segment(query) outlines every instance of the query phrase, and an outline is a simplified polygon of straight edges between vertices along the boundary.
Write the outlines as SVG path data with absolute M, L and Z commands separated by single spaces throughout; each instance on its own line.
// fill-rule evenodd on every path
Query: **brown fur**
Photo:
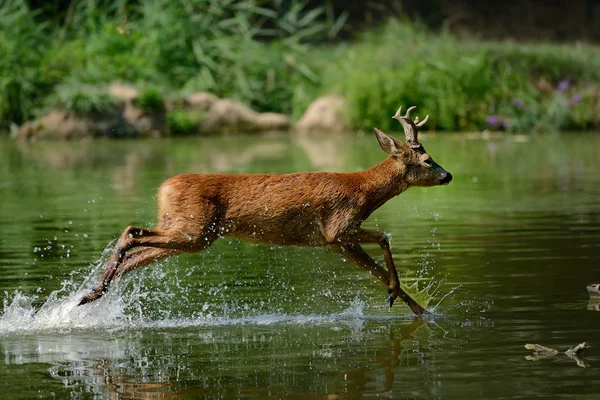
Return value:
M 381 232 L 362 229 L 359 225 L 376 209 L 411 186 L 430 186 L 448 183 L 452 176 L 433 161 L 421 146 L 414 149 L 376 129 L 381 147 L 390 154 L 388 158 L 371 168 L 360 172 L 344 173 L 311 172 L 287 174 L 183 174 L 167 179 L 158 189 L 158 227 L 154 230 L 129 226 L 122 234 L 103 274 L 101 284 L 83 299 L 80 304 L 95 300 L 107 290 L 113 278 L 162 258 L 183 252 L 193 253 L 206 249 L 219 237 L 230 236 L 250 242 L 277 245 L 314 246 L 328 246 L 378 278 L 389 288 L 390 304 L 399 296 L 418 314 L 426 311 L 401 289 L 387 237 Z M 360 243 L 377 243 L 381 247 L 388 270 L 383 269 L 361 248 Z

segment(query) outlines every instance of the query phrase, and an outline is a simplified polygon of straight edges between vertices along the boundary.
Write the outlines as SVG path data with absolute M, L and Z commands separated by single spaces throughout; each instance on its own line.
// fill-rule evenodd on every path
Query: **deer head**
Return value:
M 452 175 L 432 159 L 418 140 L 418 130 L 429 120 L 429 114 L 420 122 L 417 116 L 413 121 L 410 117 L 410 112 L 416 108 L 415 106 L 408 108 L 405 115 L 401 115 L 402 107 L 400 107 L 393 118 L 399 121 L 403 127 L 405 135 L 406 143 L 400 141 L 375 128 L 376 135 L 382 149 L 389 154 L 400 163 L 404 169 L 406 183 L 410 186 L 420 186 L 424 187 L 449 184 L 452 179 Z

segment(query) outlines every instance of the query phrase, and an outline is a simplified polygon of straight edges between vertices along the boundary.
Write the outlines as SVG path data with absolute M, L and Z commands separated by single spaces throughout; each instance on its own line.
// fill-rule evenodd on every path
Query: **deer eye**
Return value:
M 428 159 L 425 159 L 421 162 L 426 166 L 431 167 L 432 165 L 432 160 L 431 158 L 426 158 Z

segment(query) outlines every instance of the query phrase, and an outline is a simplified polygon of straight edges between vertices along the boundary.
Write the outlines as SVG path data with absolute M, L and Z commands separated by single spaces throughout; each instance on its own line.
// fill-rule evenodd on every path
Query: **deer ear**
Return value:
M 374 127 L 374 131 L 381 147 L 386 153 L 393 155 L 398 155 L 403 153 L 409 148 L 406 144 L 399 141 L 388 135 L 382 131 Z

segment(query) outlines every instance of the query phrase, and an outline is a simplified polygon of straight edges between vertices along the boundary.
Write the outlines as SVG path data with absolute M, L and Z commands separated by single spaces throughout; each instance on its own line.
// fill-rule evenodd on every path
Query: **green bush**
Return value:
M 243 102 L 258 110 L 289 112 L 292 107 L 292 91 L 297 82 L 309 81 L 314 74 L 306 64 L 298 61 L 308 50 L 307 43 L 325 40 L 339 32 L 342 20 L 319 18 L 326 13 L 324 6 L 308 9 L 305 2 L 270 2 L 268 9 L 262 0 L 235 1 L 227 0 L 158 0 L 128 4 L 119 0 L 72 2 L 64 19 L 58 18 L 46 23 L 35 21 L 36 11 L 30 10 L 24 0 L 0 3 L 0 119 L 22 122 L 34 116 L 31 110 L 38 108 L 57 86 L 68 81 L 89 85 L 103 85 L 115 81 L 166 88 L 208 90 L 221 97 L 230 97 Z M 126 13 L 129 17 L 124 33 L 117 31 Z M 294 66 L 287 62 L 288 57 L 296 60 Z
M 47 107 L 58 106 L 64 109 L 80 113 L 85 113 L 89 114 L 96 113 L 114 113 L 119 106 L 119 100 L 111 96 L 105 92 L 93 86 L 74 84 L 63 84 L 57 87 L 54 97 L 53 95 L 47 102 Z
M 33 117 L 32 111 L 40 95 L 45 94 L 44 90 L 40 86 L 40 77 L 38 67 L 48 41 L 47 36 L 48 28 L 47 24 L 38 24 L 35 20 L 36 13 L 30 11 L 24 0 L 14 0 L 0 3 L 0 120 L 6 120 L 20 123 Z
M 417 105 L 419 115 L 431 114 L 433 118 L 424 129 L 453 130 L 482 129 L 488 128 L 522 132 L 530 130 L 547 131 L 591 126 L 598 101 L 591 95 L 582 95 L 581 89 L 591 81 L 599 81 L 600 74 L 600 50 L 589 46 L 585 49 L 580 46 L 546 45 L 540 46 L 486 42 L 464 41 L 443 33 L 439 35 L 429 34 L 420 27 L 393 21 L 381 29 L 367 33 L 359 42 L 344 48 L 336 54 L 336 60 L 326 66 L 319 83 L 328 89 L 321 92 L 334 91 L 346 97 L 348 101 L 347 119 L 350 125 L 357 129 L 369 130 L 374 126 L 384 129 L 400 129 L 399 125 L 390 118 L 399 105 Z M 558 90 L 560 84 L 569 76 L 577 76 L 568 89 Z M 534 85 L 541 80 L 547 80 L 551 85 L 546 93 Z
M 599 124 L 600 47 L 580 44 L 570 45 L 503 43 L 459 39 L 445 32 L 433 34 L 422 26 L 393 19 L 377 29 L 368 30 L 351 43 L 326 44 L 343 26 L 345 15 L 330 19 L 331 10 L 322 5 L 310 9 L 304 1 L 160 0 L 130 3 L 119 0 L 72 2 L 65 17 L 42 22 L 24 0 L 0 2 L 0 120 L 21 123 L 33 117 L 38 110 L 55 102 L 66 108 L 76 110 L 108 110 L 114 100 L 94 89 L 118 80 L 144 88 L 137 100 L 142 109 L 163 110 L 165 91 L 206 91 L 242 102 L 259 111 L 284 112 L 298 119 L 317 96 L 330 93 L 342 94 L 348 101 L 346 116 L 351 126 L 357 129 L 400 129 L 390 117 L 399 105 L 418 105 L 418 115 L 432 114 L 431 122 L 423 129 L 458 130 L 490 128 L 521 132 L 593 127 Z M 176 131 L 187 132 L 186 117 L 176 111 L 171 117 Z M 123 32 L 117 31 L 125 14 L 130 18 Z M 559 85 L 569 79 L 569 88 L 558 90 Z
M 203 119 L 203 115 L 199 113 L 193 113 L 180 109 L 176 109 L 167 112 L 166 116 L 167 128 L 170 133 L 176 135 L 189 135 L 197 132 L 199 122 Z
M 135 100 L 137 106 L 141 108 L 142 110 L 152 112 L 159 112 L 165 110 L 165 105 L 163 96 L 161 92 L 157 87 L 153 86 L 148 86 L 141 90 Z

